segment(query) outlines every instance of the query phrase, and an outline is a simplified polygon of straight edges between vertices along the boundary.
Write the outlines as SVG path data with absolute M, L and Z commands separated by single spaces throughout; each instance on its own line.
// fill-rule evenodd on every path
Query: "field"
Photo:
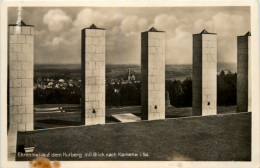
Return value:
M 122 123 L 101 125 L 89 126 L 82 126 L 61 128 L 18 133 L 18 151 L 22 152 L 24 143 L 26 146 L 35 145 L 34 154 L 49 154 L 50 159 L 55 160 L 140 160 L 169 161 L 174 160 L 185 161 L 189 160 L 198 161 L 251 161 L 251 113 L 249 113 L 221 114 L 216 116 L 194 117 L 180 118 L 161 120 L 130 123 Z M 22 161 L 31 160 L 35 157 L 26 157 L 19 154 L 16 159 Z M 99 152 L 99 156 L 93 156 Z
M 47 64 L 49 65 L 41 64 L 36 64 L 35 67 L 35 78 L 43 77 L 58 78 L 73 78 L 80 79 L 81 75 L 80 77 L 81 69 L 80 71 L 81 66 L 80 64 L 62 65 L 61 63 L 60 65 L 56 64 Z M 141 66 L 139 65 L 130 65 L 124 64 L 126 65 L 114 64 L 106 64 L 106 78 L 109 79 L 122 79 L 120 78 L 126 79 L 127 77 L 128 69 L 130 69 L 131 73 L 135 75 L 136 79 L 140 81 L 141 79 Z M 192 65 L 188 65 L 182 64 L 184 65 L 166 65 L 166 80 L 181 80 L 181 81 L 187 78 L 191 78 L 192 72 Z M 219 63 L 218 66 L 218 73 L 222 70 L 229 70 L 236 71 L 236 64 L 226 63 Z

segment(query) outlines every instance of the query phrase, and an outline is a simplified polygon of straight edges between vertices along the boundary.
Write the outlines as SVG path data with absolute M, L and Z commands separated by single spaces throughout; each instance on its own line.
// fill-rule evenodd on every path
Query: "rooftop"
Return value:
M 211 34 L 216 35 L 216 33 L 210 33 L 205 29 L 203 29 L 201 33 L 198 33 L 202 35 L 203 34 Z
M 99 28 L 94 24 L 92 24 L 89 28 L 85 28 L 82 30 L 87 29 L 92 29 L 105 30 L 104 28 Z
M 147 32 L 165 32 L 163 31 L 159 31 L 155 28 L 154 27 L 150 28 L 148 31 L 144 31 Z M 144 33 L 144 32 L 143 32 L 143 33 Z
M 251 32 L 249 31 L 244 35 L 247 36 L 251 36 Z
M 35 27 L 32 25 L 27 25 L 23 20 L 19 20 L 21 21 L 15 24 L 9 24 L 9 26 L 24 26 Z
M 251 32 L 249 30 L 245 35 L 237 36 L 240 37 L 245 37 L 248 36 L 246 37 L 251 36 Z

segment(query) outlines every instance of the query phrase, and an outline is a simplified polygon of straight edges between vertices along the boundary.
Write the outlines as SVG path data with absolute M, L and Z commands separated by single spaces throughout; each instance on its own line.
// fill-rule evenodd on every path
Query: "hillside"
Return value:
M 24 144 L 30 145 L 35 144 L 34 154 L 50 154 L 50 159 L 55 160 L 138 160 L 171 161 L 175 160 L 184 161 L 190 160 L 197 161 L 250 161 L 251 157 L 251 113 L 238 113 L 234 114 L 230 114 L 213 116 L 181 118 L 130 123 L 124 123 L 100 125 L 71 127 L 18 133 L 18 143 L 20 152 Z M 33 157 L 19 155 L 16 160 L 30 161 Z M 99 153 L 99 156 L 94 155 Z

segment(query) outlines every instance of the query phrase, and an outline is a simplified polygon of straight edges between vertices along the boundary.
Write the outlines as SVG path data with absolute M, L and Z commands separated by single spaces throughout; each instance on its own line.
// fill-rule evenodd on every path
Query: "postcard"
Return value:
M 157 1 L 133 2 L 113 1 L 95 2 L 91 1 L 79 2 L 51 2 L 19 1 L 19 2 L 1 2 L 1 143 L 1 167 L 61 168 L 74 167 L 175 167 L 258 167 L 259 163 L 259 25 L 257 1 L 245 1 L 163 2 Z

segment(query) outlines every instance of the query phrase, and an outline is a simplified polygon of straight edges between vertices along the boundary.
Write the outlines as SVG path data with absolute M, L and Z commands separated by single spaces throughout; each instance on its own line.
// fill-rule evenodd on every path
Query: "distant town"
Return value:
M 34 83 L 34 89 L 38 88 L 43 89 L 55 89 L 53 88 L 62 89 L 67 89 L 69 87 L 76 87 L 80 88 L 81 82 L 81 80 L 74 81 L 73 79 L 66 80 L 62 79 L 54 80 L 53 78 L 49 78 L 47 77 L 45 78 L 38 78 L 36 83 Z
M 67 67 L 64 65 L 41 65 L 38 67 L 36 67 L 36 71 L 34 77 L 34 89 L 38 88 L 41 89 L 60 89 L 64 90 L 66 89 L 75 87 L 80 88 L 81 86 L 81 80 L 80 69 L 79 71 L 80 65 L 68 65 Z M 108 65 L 106 71 L 106 85 L 120 85 L 136 83 L 140 83 L 140 77 L 141 73 L 140 66 L 136 65 Z M 187 78 L 191 78 L 192 69 L 191 71 L 191 65 L 166 65 L 166 80 L 178 80 L 182 81 Z M 220 71 L 224 71 L 225 74 L 230 73 L 236 73 L 236 68 L 234 64 L 222 64 L 218 70 L 218 76 L 220 73 Z
M 55 79 L 51 77 L 47 76 L 43 76 L 45 77 L 37 77 L 34 84 L 34 89 L 40 88 L 41 89 L 63 89 L 63 90 L 74 87 L 80 88 L 81 86 L 81 79 L 73 78 L 75 79 L 66 78 L 68 79 L 59 78 L 61 79 Z M 118 78 L 120 79 L 114 78 L 110 78 L 106 80 L 106 84 L 115 85 L 115 84 L 120 85 L 136 83 L 140 83 L 140 81 L 137 81 L 135 75 L 131 73 L 130 69 L 129 68 L 125 78 Z

